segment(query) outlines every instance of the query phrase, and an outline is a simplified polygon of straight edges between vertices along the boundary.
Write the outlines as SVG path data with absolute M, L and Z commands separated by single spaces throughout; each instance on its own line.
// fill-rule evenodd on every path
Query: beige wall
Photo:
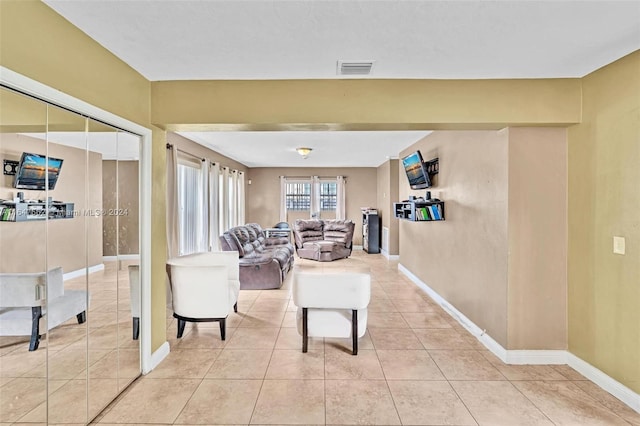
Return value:
M 508 202 L 508 349 L 567 349 L 567 273 L 566 269 L 567 259 L 567 155 L 566 128 L 508 128 L 509 145 Z
M 400 201 L 398 193 L 399 189 L 399 173 L 398 175 L 399 160 L 395 159 L 389 159 L 377 168 L 377 185 L 378 189 L 377 198 L 377 205 L 379 214 L 381 217 L 381 226 L 388 229 L 388 255 L 399 255 L 399 241 L 398 236 L 399 222 L 394 215 L 393 203 Z M 382 249 L 383 242 L 381 240 L 380 245 Z
M 103 256 L 113 256 L 127 254 L 139 254 L 139 165 L 138 161 L 124 161 L 106 160 L 102 162 L 103 174 L 103 209 L 107 211 L 122 211 L 124 214 L 112 215 L 103 216 Z
M 375 207 L 377 200 L 377 176 L 375 168 L 250 168 L 248 174 L 248 179 L 252 179 L 252 184 L 248 186 L 247 203 L 247 222 L 255 222 L 265 227 L 270 227 L 279 222 L 280 190 L 279 176 L 336 176 L 341 175 L 346 177 L 346 218 L 355 221 L 354 245 L 362 245 L 362 218 L 361 207 Z M 293 223 L 298 216 L 294 214 L 289 217 L 289 223 Z M 300 214 L 301 218 L 309 218 L 308 214 Z
M 0 21 L 1 65 L 49 86 L 142 125 L 147 125 L 149 121 L 149 107 L 150 83 L 145 78 L 50 8 L 40 1 L 0 1 Z
M 166 324 L 167 284 L 166 261 L 167 255 L 166 210 L 166 153 L 167 133 L 153 125 L 152 130 L 152 156 L 153 160 L 152 167 L 152 221 L 151 225 L 152 239 L 151 253 L 153 266 L 152 274 L 151 291 L 152 350 L 156 350 L 166 342 Z
M 431 189 L 432 197 L 445 201 L 445 222 L 418 222 L 400 221 L 400 262 L 476 324 L 506 349 L 566 349 L 566 328 L 566 133 L 565 129 L 525 128 L 511 128 L 498 131 L 435 132 L 401 153 L 401 157 L 419 148 L 425 160 L 439 156 L 439 172 Z M 400 198 L 407 199 L 409 195 L 423 196 L 425 191 L 410 191 L 404 171 L 400 166 Z
M 503 346 L 507 348 L 507 289 L 508 255 L 507 250 L 508 136 L 505 131 L 446 131 L 433 133 L 400 153 L 400 158 L 419 148 L 425 160 L 439 156 L 439 173 L 434 187 L 430 189 L 433 197 L 445 201 L 445 222 L 412 222 L 405 220 L 399 221 L 399 243 L 400 263 L 442 296 Z M 407 199 L 409 195 L 424 196 L 425 190 L 411 191 L 403 168 L 399 166 L 399 201 Z
M 568 186 L 569 250 L 568 261 L 569 299 L 569 350 L 636 392 L 640 392 L 640 193 L 638 186 L 640 180 L 640 52 L 636 52 L 583 78 L 584 84 L 583 123 L 569 128 L 569 180 Z M 626 237 L 626 255 L 612 253 L 613 236 Z
M 102 218 L 98 216 L 88 216 L 80 215 L 74 218 L 47 221 L 11 222 L 0 222 L 0 272 L 39 272 L 48 267 L 62 266 L 65 273 L 81 269 L 90 266 L 102 264 Z M 55 200 L 74 203 L 74 207 L 77 212 L 85 212 L 101 208 L 102 181 L 101 155 L 89 152 L 88 167 L 92 172 L 91 177 L 87 176 L 86 151 L 61 145 L 50 143 L 47 155 L 64 160 L 56 187 L 48 194 Z M 45 140 L 22 135 L 3 133 L 0 137 L 0 155 L 1 159 L 19 160 L 23 151 L 41 154 L 46 152 Z M 13 176 L 0 175 L 0 199 L 13 199 L 18 190 L 13 187 Z M 24 194 L 25 199 L 44 199 L 46 192 L 21 190 Z M 88 254 L 85 245 L 85 221 L 87 226 Z M 87 204 L 86 197 L 86 190 L 91 196 Z M 45 241 L 48 241 L 48 253 L 45 252 Z
M 164 81 L 152 82 L 151 123 L 166 125 L 168 130 L 271 130 L 295 128 L 309 130 L 401 130 L 424 129 L 499 129 L 510 123 L 521 125 L 564 125 L 580 121 L 580 79 L 454 80 L 420 80 L 331 79 L 327 80 L 213 81 Z

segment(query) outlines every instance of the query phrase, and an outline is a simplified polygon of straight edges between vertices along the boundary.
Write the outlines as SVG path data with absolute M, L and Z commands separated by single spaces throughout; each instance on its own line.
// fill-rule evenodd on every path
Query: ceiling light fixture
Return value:
M 304 147 L 298 147 L 300 148 L 296 148 L 297 153 L 303 157 L 303 159 L 306 159 L 312 150 L 312 148 Z

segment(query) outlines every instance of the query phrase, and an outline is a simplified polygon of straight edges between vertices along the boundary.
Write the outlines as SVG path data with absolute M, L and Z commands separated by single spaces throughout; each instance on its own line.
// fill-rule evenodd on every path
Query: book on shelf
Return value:
M 441 218 L 441 216 L 439 210 L 439 205 L 435 204 L 429 206 L 429 209 L 433 218 L 433 220 L 440 220 Z
M 6 206 L 4 206 L 0 218 L 1 221 L 11 221 L 15 220 L 15 208 Z

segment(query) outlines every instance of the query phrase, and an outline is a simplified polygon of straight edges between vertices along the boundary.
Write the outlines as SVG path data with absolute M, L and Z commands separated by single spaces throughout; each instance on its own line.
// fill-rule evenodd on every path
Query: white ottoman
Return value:
M 298 332 L 302 335 L 303 340 L 302 351 L 307 353 L 308 337 L 324 337 L 345 338 L 352 337 L 353 347 L 352 351 L 353 355 L 357 355 L 358 347 L 358 338 L 365 334 L 367 322 L 367 307 L 370 301 L 371 287 L 371 279 L 368 267 L 337 267 L 307 268 L 302 267 L 294 269 L 292 290 L 294 302 L 298 308 L 297 315 Z

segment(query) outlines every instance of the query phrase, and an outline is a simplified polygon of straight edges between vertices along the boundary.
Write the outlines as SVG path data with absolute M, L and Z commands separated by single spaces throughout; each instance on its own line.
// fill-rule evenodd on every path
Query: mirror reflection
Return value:
M 41 102 L 3 89 L 0 93 L 0 154 L 3 162 L 3 173 L 0 177 L 0 383 L 0 410 L 2 422 L 18 422 L 25 418 L 40 422 L 46 422 L 46 412 L 37 409 L 46 401 L 47 384 L 46 380 L 48 346 L 46 336 L 38 338 L 47 329 L 46 318 L 41 316 L 46 310 L 46 297 L 45 293 L 47 264 L 45 238 L 47 229 L 45 220 L 27 221 L 24 212 L 25 203 L 20 202 L 20 192 L 24 201 L 32 197 L 42 197 L 42 190 L 34 192 L 16 189 L 14 185 L 15 173 L 23 152 L 45 152 L 46 144 L 41 138 L 28 137 L 25 133 L 45 133 L 47 123 L 47 105 Z
M 0 423 L 35 423 L 86 424 L 97 415 L 129 384 L 140 375 L 139 323 L 140 311 L 139 269 L 138 182 L 140 138 L 60 108 L 2 89 L 0 116 L 0 157 L 15 162 L 18 176 L 3 174 L 0 187 L 0 205 L 7 215 L 0 216 Z M 20 163 L 24 163 L 24 171 L 20 174 Z

